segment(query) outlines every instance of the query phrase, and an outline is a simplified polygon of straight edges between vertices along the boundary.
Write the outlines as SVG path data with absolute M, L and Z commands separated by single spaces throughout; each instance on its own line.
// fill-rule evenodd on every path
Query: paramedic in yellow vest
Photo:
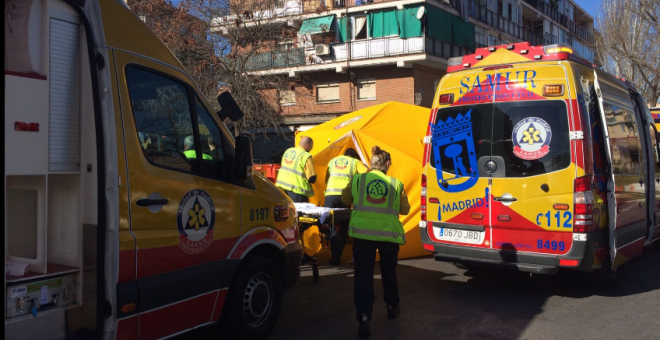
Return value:
M 194 138 L 192 135 L 188 136 L 184 139 L 184 155 L 189 159 L 195 159 L 196 157 L 196 153 L 194 145 Z M 204 153 L 202 154 L 203 158 L 203 159 L 210 160 L 213 158 L 209 155 Z
M 351 208 L 342 203 L 341 198 L 342 189 L 345 188 L 355 173 L 363 173 L 367 171 L 366 167 L 360 162 L 357 151 L 352 148 L 348 148 L 343 154 L 332 159 L 328 164 L 325 180 L 326 184 L 324 206 L 330 208 Z M 345 237 L 345 228 L 341 231 L 338 225 L 331 226 L 330 239 L 331 249 L 332 255 L 330 260 L 330 264 L 335 265 L 340 265 L 341 257 L 343 250 L 342 233 Z
M 276 186 L 283 190 L 292 199 L 294 203 L 303 203 L 308 202 L 308 198 L 315 195 L 311 184 L 315 183 L 317 176 L 314 169 L 311 153 L 309 154 L 313 147 L 313 141 L 308 135 L 301 138 L 298 146 L 290 148 L 284 152 L 281 162 L 281 166 L 277 177 Z
M 354 278 L 354 299 L 359 324 L 358 333 L 360 337 L 370 336 L 370 324 L 374 300 L 374 289 L 373 285 L 376 251 L 379 252 L 381 273 L 388 318 L 393 319 L 397 317 L 400 311 L 398 286 L 396 272 L 398 258 L 399 246 L 405 243 L 405 233 L 398 215 L 407 215 L 410 210 L 410 205 L 401 181 L 386 175 L 392 163 L 390 154 L 375 145 L 372 150 L 371 170 L 365 174 L 355 175 L 342 193 L 342 202 L 347 205 L 353 205 L 349 226 L 349 234 L 353 239 L 353 251 L 355 271 Z

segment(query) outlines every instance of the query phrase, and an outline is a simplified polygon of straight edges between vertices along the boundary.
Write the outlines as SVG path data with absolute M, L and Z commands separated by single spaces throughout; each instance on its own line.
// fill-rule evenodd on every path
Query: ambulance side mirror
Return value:
M 217 96 L 217 100 L 221 108 L 217 113 L 222 121 L 227 118 L 234 122 L 239 120 L 244 116 L 243 112 L 236 102 L 231 94 L 227 90 Z
M 252 172 L 253 156 L 252 151 L 251 142 L 249 138 L 241 135 L 242 136 L 237 136 L 235 140 L 236 142 L 234 161 L 233 172 L 234 179 L 240 181 L 245 180 L 251 177 Z

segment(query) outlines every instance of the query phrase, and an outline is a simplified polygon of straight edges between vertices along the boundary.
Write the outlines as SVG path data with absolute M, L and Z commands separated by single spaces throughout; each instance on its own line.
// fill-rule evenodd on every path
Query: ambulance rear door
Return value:
M 495 90 L 492 106 L 492 126 L 493 130 L 491 158 L 484 166 L 489 173 L 491 181 L 491 248 L 499 250 L 503 261 L 520 261 L 516 254 L 527 253 L 561 255 L 569 252 L 573 241 L 573 193 L 576 168 L 572 156 L 571 132 L 574 128 L 570 118 L 570 100 L 566 69 L 561 65 L 527 63 L 497 70 L 498 85 Z M 547 265 L 557 265 L 548 261 Z
M 627 87 L 616 78 L 603 72 L 595 71 L 594 85 L 598 101 L 601 118 L 605 125 L 604 131 L 606 152 L 610 171 L 607 189 L 609 224 L 609 237 L 612 266 L 615 267 L 629 259 L 641 254 L 647 230 L 646 222 L 647 208 L 645 193 L 645 178 L 639 129 L 640 122 L 636 118 Z

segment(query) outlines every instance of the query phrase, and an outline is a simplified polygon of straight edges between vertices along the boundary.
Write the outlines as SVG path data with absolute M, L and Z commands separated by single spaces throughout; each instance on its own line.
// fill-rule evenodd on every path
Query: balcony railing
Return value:
M 523 0 L 535 8 L 561 25 L 570 30 L 570 32 L 577 36 L 583 40 L 592 44 L 594 43 L 594 39 L 593 34 L 584 28 L 573 21 L 571 21 L 569 17 L 563 14 L 556 10 L 553 6 L 546 3 L 542 0 Z
M 470 16 L 499 30 L 519 39 L 522 39 L 522 27 L 520 24 L 516 23 L 511 20 L 506 18 L 494 11 L 488 9 L 487 6 L 479 6 L 475 8 L 472 8 L 469 12 Z
M 246 71 L 266 70 L 267 69 L 292 67 L 306 64 L 305 63 L 305 54 L 303 48 L 297 48 L 286 51 L 272 51 L 256 54 L 250 57 L 247 62 L 245 68 Z
M 455 45 L 428 37 L 419 37 L 407 38 L 392 37 L 384 38 L 354 41 L 343 43 L 335 43 L 329 44 L 329 55 L 316 55 L 313 50 L 305 52 L 303 48 L 298 48 L 287 51 L 274 51 L 257 54 L 251 57 L 246 65 L 245 71 L 252 71 L 331 63 L 350 60 L 355 61 L 368 59 L 426 53 L 445 58 L 449 58 L 472 53 L 468 48 Z
M 589 43 L 592 44 L 594 43 L 594 38 L 593 34 L 587 31 L 584 27 L 580 26 L 574 22 L 572 20 L 569 24 L 571 33 L 572 33 L 576 36 Z

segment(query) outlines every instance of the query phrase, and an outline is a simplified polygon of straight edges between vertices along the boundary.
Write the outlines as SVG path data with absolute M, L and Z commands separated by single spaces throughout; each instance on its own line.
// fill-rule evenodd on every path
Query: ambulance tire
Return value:
M 601 268 L 595 271 L 593 277 L 593 282 L 596 287 L 604 289 L 611 289 L 615 288 L 618 284 L 620 280 L 622 273 L 620 266 L 612 270 L 611 260 L 608 254 L 601 267 Z
M 227 298 L 227 303 L 222 313 L 221 327 L 223 331 L 228 331 L 230 335 L 229 339 L 263 339 L 267 337 L 274 327 L 279 316 L 282 299 L 283 287 L 280 273 L 276 264 L 267 257 L 257 255 L 246 258 L 237 273 L 230 287 Z

